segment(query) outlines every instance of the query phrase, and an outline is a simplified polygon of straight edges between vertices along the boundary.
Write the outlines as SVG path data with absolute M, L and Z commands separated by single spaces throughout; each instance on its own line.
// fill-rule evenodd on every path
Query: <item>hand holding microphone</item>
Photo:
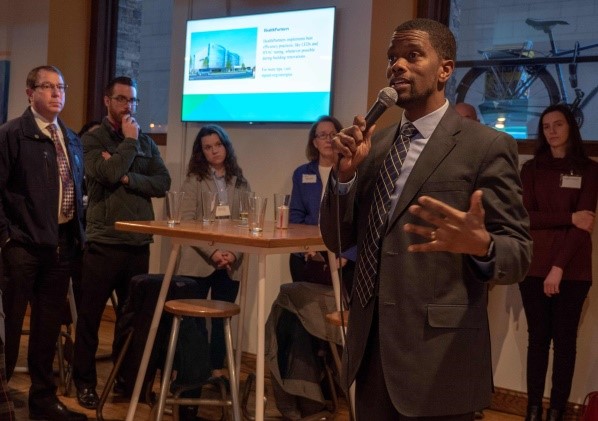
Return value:
M 387 109 L 396 104 L 398 97 L 396 90 L 390 87 L 386 87 L 380 90 L 376 101 L 368 111 L 365 117 L 366 131 L 369 130 Z
M 371 145 L 370 141 L 374 124 L 385 111 L 397 102 L 398 96 L 397 92 L 391 87 L 385 87 L 379 92 L 377 100 L 368 111 L 365 117 L 357 116 L 354 119 L 353 126 L 344 129 L 336 135 L 333 141 L 333 148 L 338 153 L 340 158 L 336 166 L 338 181 L 345 182 L 353 178 L 357 167 L 365 158 L 368 155 Z

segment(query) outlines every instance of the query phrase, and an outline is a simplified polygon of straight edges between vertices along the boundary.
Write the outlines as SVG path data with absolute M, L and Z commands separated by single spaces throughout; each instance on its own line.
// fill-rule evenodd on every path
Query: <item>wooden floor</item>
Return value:
M 15 403 L 17 420 L 22 421 L 28 420 L 27 393 L 30 384 L 28 374 L 21 372 L 15 372 L 9 384 L 12 399 Z M 103 416 L 105 421 L 125 420 L 129 405 L 127 400 L 111 394 L 103 410 Z M 110 353 L 111 342 L 113 333 L 113 323 L 103 320 L 100 332 L 100 347 L 98 355 Z M 266 377 L 266 391 L 267 395 L 266 412 L 266 420 L 284 420 L 276 408 L 269 379 Z M 92 420 L 97 420 L 95 411 L 85 409 L 79 406 L 74 395 L 74 385 L 71 389 L 71 396 L 63 396 L 59 387 L 60 399 L 72 410 L 85 413 Z M 101 360 L 97 362 L 98 376 L 98 394 L 100 394 L 112 367 L 111 360 Z M 486 410 L 484 410 L 484 421 L 521 421 L 523 417 Z M 243 358 L 241 377 L 241 390 L 243 390 L 248 375 L 255 370 L 255 360 L 250 354 Z M 211 408 L 201 407 L 198 420 L 218 420 L 221 416 L 220 408 Z M 345 400 L 341 398 L 338 412 L 328 419 L 343 420 L 349 420 L 349 411 Z M 145 404 L 138 404 L 135 420 L 150 420 L 150 407 Z M 22 336 L 21 347 L 18 366 L 26 365 L 26 358 L 27 336 Z M 250 395 L 248 406 L 249 411 L 253 411 L 255 402 L 254 389 Z M 167 421 L 173 420 L 172 416 L 165 415 L 163 419 Z M 158 390 L 157 383 L 154 390 Z

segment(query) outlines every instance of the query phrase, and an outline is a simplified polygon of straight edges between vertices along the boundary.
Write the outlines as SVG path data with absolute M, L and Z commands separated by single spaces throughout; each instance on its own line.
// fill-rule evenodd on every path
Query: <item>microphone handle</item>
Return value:
M 365 117 L 366 125 L 366 132 L 374 124 L 387 109 L 387 106 L 381 102 L 382 101 L 377 100 L 370 109 L 367 113 Z

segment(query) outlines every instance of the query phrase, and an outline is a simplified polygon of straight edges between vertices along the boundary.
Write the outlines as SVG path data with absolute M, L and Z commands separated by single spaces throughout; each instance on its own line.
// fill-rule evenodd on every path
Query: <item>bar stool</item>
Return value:
M 346 310 L 341 313 L 340 311 L 335 311 L 331 313 L 326 314 L 326 321 L 333 326 L 342 327 L 345 332 L 348 324 L 349 315 L 349 312 L 350 311 Z M 336 344 L 332 342 L 329 342 L 334 361 L 338 371 L 340 374 L 341 366 L 341 359 Z
M 346 328 L 348 324 L 349 314 L 350 314 L 349 310 L 344 310 L 341 316 L 341 311 L 335 311 L 331 313 L 326 314 L 326 318 L 327 322 L 335 326 Z
M 350 314 L 349 310 L 344 310 L 343 312 L 339 311 L 335 311 L 331 313 L 326 314 L 326 319 L 327 323 L 340 328 L 346 332 L 348 324 Z M 340 373 L 342 364 L 340 355 L 336 344 L 332 342 L 329 342 L 330 347 L 331 351 L 338 373 Z M 350 396 L 346 396 L 349 406 L 350 420 L 353 421 L 355 420 L 354 415 L 352 404 L 355 401 L 349 397 L 354 397 L 354 392 L 352 389 L 350 392 Z M 353 389 L 353 386 L 350 388 Z
M 156 408 L 155 421 L 161 421 L 166 403 L 174 403 L 176 408 L 178 403 L 186 405 L 202 404 L 202 399 L 176 398 L 166 398 L 169 387 L 180 324 L 182 317 L 219 318 L 224 318 L 225 339 L 227 350 L 227 363 L 229 371 L 233 414 L 234 421 L 241 421 L 240 408 L 238 394 L 238 384 L 232 345 L 231 317 L 240 313 L 240 307 L 236 304 L 217 300 L 195 299 L 168 300 L 164 305 L 164 311 L 173 314 L 173 320 L 167 353 L 158 402 Z M 228 406 L 229 402 L 222 403 Z

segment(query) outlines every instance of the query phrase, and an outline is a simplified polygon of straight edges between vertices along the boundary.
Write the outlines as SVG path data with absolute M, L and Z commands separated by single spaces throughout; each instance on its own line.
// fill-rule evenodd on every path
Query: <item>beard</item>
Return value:
M 122 123 L 123 117 L 127 116 L 128 115 L 132 115 L 133 113 L 129 111 L 119 111 L 112 109 L 110 109 L 108 113 L 111 120 L 115 123 L 120 127 Z
M 426 103 L 429 97 L 431 97 L 435 92 L 434 87 L 429 87 L 423 90 L 419 91 L 411 85 L 408 93 L 399 93 L 396 103 L 399 107 L 406 109 L 419 105 L 422 105 Z

